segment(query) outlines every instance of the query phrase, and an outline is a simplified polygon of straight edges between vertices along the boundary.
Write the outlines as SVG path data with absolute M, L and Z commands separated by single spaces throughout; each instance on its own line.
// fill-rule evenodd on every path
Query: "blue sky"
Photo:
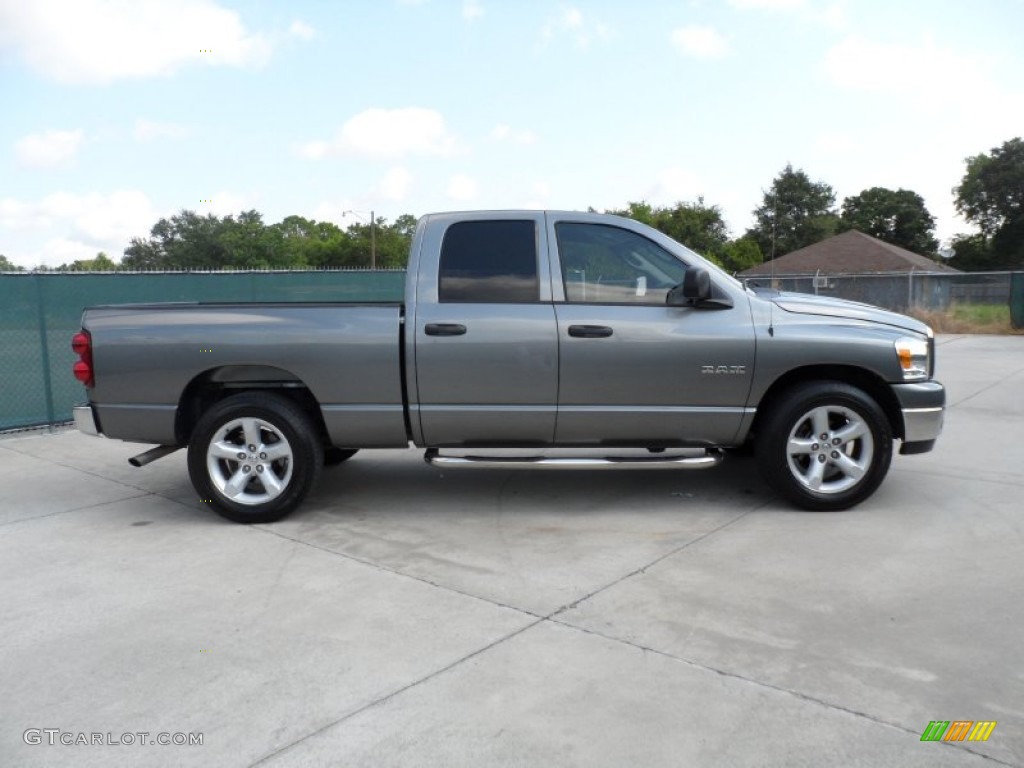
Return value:
M 21 266 L 54 265 L 106 251 L 117 260 L 132 236 L 145 236 L 157 219 L 185 208 L 224 215 L 255 207 L 269 224 L 293 213 L 346 226 L 362 217 L 476 208 L 606 209 L 643 199 L 660 205 L 697 199 L 720 206 L 734 236 L 742 234 L 770 181 L 788 162 L 834 187 L 838 202 L 871 186 L 912 189 L 924 197 L 942 240 L 969 227 L 955 217 L 951 191 L 964 173 L 963 159 L 1024 134 L 1024 0 L 887 0 L 685 0 L 674 2 L 549 2 L 537 0 L 394 0 L 331 2 L 324 0 L 0 0 L 0 252 Z

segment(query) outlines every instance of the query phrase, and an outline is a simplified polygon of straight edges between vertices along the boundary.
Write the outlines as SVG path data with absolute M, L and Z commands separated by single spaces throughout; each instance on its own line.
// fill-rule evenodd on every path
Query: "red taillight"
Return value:
M 75 378 L 84 384 L 88 387 L 92 387 L 92 370 L 88 363 L 81 361 L 77 361 L 73 367 L 73 371 Z
M 80 331 L 73 336 L 71 345 L 73 350 L 80 358 L 73 366 L 73 373 L 76 379 L 83 383 L 87 387 L 93 387 L 94 379 L 92 367 L 91 338 L 87 331 Z
M 77 354 L 82 355 L 80 354 L 91 352 L 91 338 L 86 332 L 81 331 L 73 335 L 71 344 L 73 351 Z

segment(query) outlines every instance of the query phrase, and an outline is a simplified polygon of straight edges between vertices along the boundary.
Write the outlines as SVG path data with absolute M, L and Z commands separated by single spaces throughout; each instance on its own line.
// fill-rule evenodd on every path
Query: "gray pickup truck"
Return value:
M 420 219 L 411 247 L 404 302 L 389 304 L 158 304 L 90 307 L 74 340 L 76 377 L 86 385 L 89 403 L 73 410 L 80 431 L 158 446 L 130 460 L 139 466 L 187 445 L 189 474 L 199 496 L 231 520 L 248 523 L 276 521 L 301 503 L 322 469 L 367 448 L 425 447 L 427 462 L 446 468 L 696 468 L 716 465 L 727 449 L 753 447 L 760 470 L 772 489 L 799 507 L 817 510 L 846 509 L 873 494 L 888 472 L 895 438 L 904 454 L 930 451 L 942 428 L 946 392 L 933 378 L 935 351 L 932 331 L 920 321 L 865 305 L 812 296 L 752 290 L 660 232 L 628 219 L 592 213 L 507 211 L 434 214 Z M 552 456 L 549 448 L 577 449 L 568 456 Z

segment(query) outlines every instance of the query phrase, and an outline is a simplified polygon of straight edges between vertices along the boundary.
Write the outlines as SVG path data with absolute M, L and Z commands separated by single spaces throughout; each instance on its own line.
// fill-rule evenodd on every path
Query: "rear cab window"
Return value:
M 533 220 L 480 220 L 454 223 L 445 233 L 440 255 L 438 300 L 442 303 L 534 303 L 539 301 L 540 285 L 538 273 L 538 255 L 536 225 Z

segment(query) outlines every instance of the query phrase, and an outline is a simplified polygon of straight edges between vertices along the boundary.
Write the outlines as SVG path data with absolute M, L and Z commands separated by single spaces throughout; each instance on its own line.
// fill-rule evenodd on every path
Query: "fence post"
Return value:
M 50 362 L 48 346 L 48 339 L 44 308 L 44 297 L 42 287 L 42 275 L 37 273 L 33 276 L 36 284 L 37 313 L 40 343 L 42 371 L 45 397 L 47 422 L 51 431 L 55 421 L 51 377 Z

